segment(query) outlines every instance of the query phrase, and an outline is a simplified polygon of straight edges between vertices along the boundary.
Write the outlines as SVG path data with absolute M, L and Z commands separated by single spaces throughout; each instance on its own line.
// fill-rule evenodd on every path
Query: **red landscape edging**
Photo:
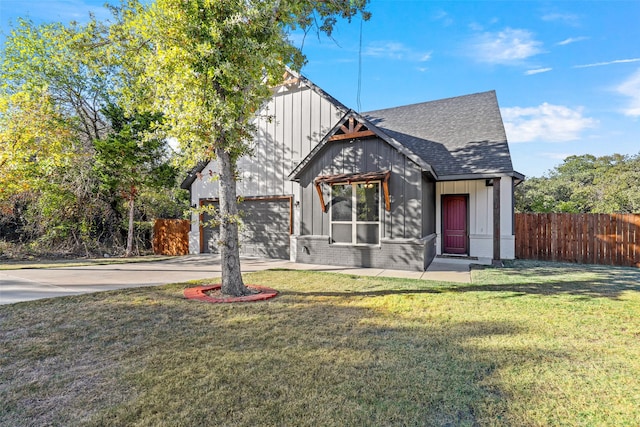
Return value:
M 204 292 L 220 289 L 222 285 L 220 284 L 214 284 L 216 285 L 200 286 L 184 289 L 184 296 L 188 299 L 192 299 L 212 303 L 222 303 L 245 302 L 260 301 L 269 299 L 275 297 L 278 293 L 277 291 L 271 288 L 257 285 L 246 285 L 251 289 L 260 291 L 259 293 L 237 297 L 211 297 Z

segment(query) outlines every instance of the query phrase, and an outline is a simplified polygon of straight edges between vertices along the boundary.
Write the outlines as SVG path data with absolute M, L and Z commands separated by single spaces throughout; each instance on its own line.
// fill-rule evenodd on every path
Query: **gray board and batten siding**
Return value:
M 288 83 L 276 88 L 272 98 L 256 118 L 257 134 L 252 146 L 252 153 L 239 160 L 238 194 L 246 200 L 290 198 L 289 218 L 282 214 L 286 209 L 266 204 L 265 210 L 273 209 L 273 214 L 247 215 L 245 219 L 254 235 L 264 231 L 262 221 L 275 221 L 293 224 L 289 255 L 294 261 L 321 264 L 424 270 L 435 256 L 438 224 L 440 195 L 453 191 L 448 184 L 507 177 L 517 182 L 523 179 L 513 168 L 495 92 L 487 92 L 358 114 L 350 110 L 303 77 L 292 73 Z M 331 210 L 323 211 L 315 184 L 317 177 L 361 173 L 391 171 L 388 183 L 390 210 L 380 209 L 380 238 L 377 244 L 335 244 L 330 241 Z M 192 206 L 204 200 L 216 202 L 219 184 L 207 177 L 216 171 L 215 161 L 198 165 L 182 184 L 182 188 L 190 189 Z M 352 128 L 343 134 L 344 139 L 334 138 L 352 118 L 370 133 L 351 137 Z M 190 252 L 200 251 L 204 245 L 199 227 L 193 227 L 190 236 Z M 326 182 L 321 185 L 325 202 L 331 203 L 331 186 Z M 472 213 L 478 217 L 491 218 L 489 210 Z M 215 244 L 213 233 L 209 231 L 206 244 Z M 480 233 L 477 245 L 482 245 L 487 233 Z M 257 237 L 263 247 L 267 237 Z M 512 209 L 510 199 L 503 205 Z M 286 257 L 283 250 L 278 256 Z
M 237 165 L 241 179 L 237 181 L 237 194 L 246 197 L 294 194 L 297 189 L 296 184 L 290 181 L 288 176 L 297 164 L 306 157 L 309 153 L 348 111 L 346 107 L 303 77 L 299 77 L 298 82 L 292 85 L 279 87 L 261 110 L 255 119 L 256 135 L 250 146 L 250 153 L 240 158 Z M 218 183 L 208 179 L 210 170 L 215 173 L 217 166 L 216 162 L 202 162 L 193 169 L 182 183 L 181 188 L 192 191 L 192 203 L 198 202 L 198 198 L 218 198 Z M 194 185 L 207 190 L 201 194 L 194 190 Z
M 325 144 L 298 176 L 302 191 L 301 216 L 302 226 L 297 241 L 297 258 L 299 262 L 323 263 L 337 265 L 355 265 L 370 267 L 424 270 L 433 257 L 433 242 L 435 230 L 435 184 L 418 165 L 380 138 L 371 137 L 362 139 L 335 141 Z M 328 205 L 332 199 L 329 185 L 321 185 L 327 208 L 324 213 L 314 183 L 318 176 L 373 172 L 390 170 L 389 187 L 390 211 L 382 208 L 381 224 L 382 229 L 380 245 L 339 245 L 330 243 L 330 214 Z
M 253 155 L 241 157 L 238 162 L 238 168 L 242 178 L 237 184 L 238 194 L 247 197 L 273 195 L 298 195 L 297 186 L 287 178 L 292 170 L 333 127 L 344 115 L 346 110 L 340 105 L 334 103 L 322 93 L 303 86 L 276 93 L 270 101 L 263 109 L 256 122 L 257 135 L 251 147 Z
M 256 117 L 256 136 L 250 147 L 252 152 L 238 160 L 238 170 L 240 178 L 237 182 L 237 194 L 245 199 L 261 197 L 274 199 L 288 197 L 294 202 L 301 200 L 301 192 L 298 184 L 290 180 L 288 176 L 297 164 L 310 152 L 347 112 L 347 108 L 308 80 L 292 73 L 290 83 L 275 89 L 273 96 Z M 199 163 L 180 186 L 191 191 L 191 204 L 197 206 L 203 201 L 216 202 L 218 195 L 218 182 L 211 178 L 216 173 L 217 165 L 215 161 Z M 190 242 L 190 252 L 207 252 L 216 250 L 216 233 L 208 227 L 192 227 Z M 277 205 L 272 219 L 265 215 L 246 215 L 243 219 L 247 229 L 254 229 L 254 236 L 268 225 L 261 222 L 285 221 Z M 276 258 L 289 258 L 288 245 L 286 252 L 278 249 Z M 296 214 L 294 209 L 286 219 L 286 226 L 297 221 L 290 216 Z M 246 254 L 251 253 L 250 242 L 246 241 L 242 245 Z M 198 217 L 194 215 L 191 222 L 195 224 Z M 277 229 L 285 229 L 285 224 L 281 224 Z M 292 231 L 297 231 L 297 224 Z

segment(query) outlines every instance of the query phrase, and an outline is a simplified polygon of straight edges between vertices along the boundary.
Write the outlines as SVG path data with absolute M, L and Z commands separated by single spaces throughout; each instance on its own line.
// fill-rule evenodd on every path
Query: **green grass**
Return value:
M 442 283 L 298 271 L 267 271 L 245 275 L 246 282 L 275 287 L 282 294 L 266 302 L 216 306 L 182 298 L 182 289 L 195 284 L 180 284 L 69 297 L 0 306 L 0 425 L 108 425 L 173 426 L 177 425 L 274 426 L 389 425 L 640 426 L 640 270 L 516 262 L 503 269 L 473 270 L 473 284 Z

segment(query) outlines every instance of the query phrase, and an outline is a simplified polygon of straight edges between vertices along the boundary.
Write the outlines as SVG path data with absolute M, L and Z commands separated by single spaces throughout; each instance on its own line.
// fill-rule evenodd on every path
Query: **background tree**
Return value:
M 68 244 L 87 251 L 96 218 L 102 218 L 104 205 L 94 197 L 95 180 L 91 173 L 92 138 L 105 136 L 106 125 L 98 110 L 109 85 L 86 65 L 86 58 L 78 48 L 77 41 L 85 29 L 75 23 L 67 26 L 57 23 L 36 26 L 28 20 L 20 20 L 6 40 L 0 62 L 1 98 L 8 107 L 0 125 L 0 131 L 3 135 L 3 143 L 22 149 L 12 153 L 13 167 L 3 167 L 3 181 L 19 183 L 21 189 L 27 191 L 18 197 L 25 203 L 25 232 L 45 245 Z M 23 157 L 25 152 L 37 153 L 27 158 Z M 16 191 L 7 191 L 4 196 L 10 196 Z M 4 197 L 5 203 L 13 198 Z
M 65 162 L 69 156 L 73 155 L 73 136 L 68 124 L 57 110 L 47 92 L 32 92 L 34 93 L 22 92 L 11 94 L 2 94 L 0 100 L 0 202 L 9 200 L 14 195 L 37 188 L 40 183 L 48 181 L 54 170 Z
M 137 67 L 142 64 L 144 71 L 131 93 L 132 105 L 145 104 L 150 111 L 164 111 L 167 124 L 180 143 L 185 158 L 192 166 L 199 161 L 216 158 L 219 166 L 219 215 L 222 264 L 222 292 L 237 296 L 249 293 L 242 280 L 239 262 L 236 193 L 237 159 L 248 152 L 249 142 L 253 138 L 255 114 L 271 95 L 270 88 L 282 78 L 287 64 L 299 68 L 305 59 L 301 51 L 292 45 L 288 37 L 289 31 L 298 28 L 308 31 L 313 28 L 330 35 L 338 18 L 350 18 L 361 11 L 365 20 L 369 17 L 363 10 L 368 0 L 188 0 L 182 1 L 158 0 L 147 9 L 132 0 L 118 11 L 125 24 L 119 34 L 134 34 L 140 48 L 127 63 Z
M 122 245 L 122 224 L 132 211 L 123 206 L 120 191 L 106 191 L 108 175 L 95 172 L 96 141 L 106 141 L 115 130 L 110 118 L 105 115 L 105 107 L 118 103 L 123 89 L 128 83 L 117 53 L 126 50 L 127 46 L 109 38 L 112 32 L 112 25 L 91 19 L 86 25 L 56 23 L 37 25 L 21 19 L 6 40 L 0 58 L 0 214 L 5 215 L 0 223 L 3 238 L 11 236 L 35 250 L 92 254 L 115 250 Z M 139 191 L 138 208 L 135 213 L 138 219 L 152 218 L 159 214 L 173 214 L 187 206 L 174 181 L 171 186 L 160 190 L 146 186 Z M 4 234 L 5 227 L 11 234 Z
M 606 168 L 595 178 L 594 183 L 596 188 L 595 195 L 595 201 L 593 207 L 593 212 L 612 213 L 640 213 L 640 154 L 633 156 L 628 156 L 616 155 L 610 156 L 610 167 Z
M 640 213 L 640 155 L 628 156 L 617 154 L 599 157 L 588 155 L 570 156 L 543 177 L 528 179 L 516 188 L 516 210 L 520 212 L 557 212 L 580 213 Z
M 125 256 L 131 256 L 133 247 L 135 202 L 145 189 L 160 190 L 175 184 L 176 176 L 176 170 L 170 164 L 165 141 L 160 138 L 147 137 L 162 119 L 162 115 L 158 113 L 135 113 L 131 116 L 126 116 L 122 108 L 114 105 L 108 105 L 104 110 L 104 114 L 110 121 L 112 132 L 107 138 L 94 140 L 94 144 L 96 151 L 94 170 L 100 179 L 101 186 L 108 191 L 121 195 L 126 201 L 128 212 L 127 242 Z
M 110 68 L 97 65 L 90 60 L 104 55 L 105 51 L 97 52 L 95 45 L 89 50 L 86 45 L 92 34 L 97 33 L 101 25 L 94 20 L 85 26 L 75 23 L 67 25 L 56 23 L 37 25 L 28 20 L 20 19 L 6 41 L 2 54 L 1 72 L 3 94 L 27 93 L 32 95 L 46 93 L 61 115 L 67 119 L 67 125 L 72 126 L 86 149 L 90 149 L 93 140 L 103 137 L 108 130 L 106 121 L 101 113 L 102 109 L 110 99 L 111 80 L 108 72 Z

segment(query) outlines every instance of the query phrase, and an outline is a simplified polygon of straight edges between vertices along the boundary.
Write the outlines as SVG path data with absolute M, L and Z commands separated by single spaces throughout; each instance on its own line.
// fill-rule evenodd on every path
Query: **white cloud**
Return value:
M 581 36 L 582 37 L 574 37 L 576 38 L 570 37 L 555 44 L 561 46 L 567 45 L 578 42 L 586 40 L 587 40 L 590 38 Z
M 496 64 L 517 64 L 528 58 L 543 52 L 542 47 L 542 43 L 534 39 L 534 35 L 530 32 L 526 30 L 506 28 L 505 30 L 494 33 L 484 33 L 478 36 L 471 44 L 471 53 L 478 61 Z
M 578 15 L 566 13 L 548 13 L 542 16 L 543 21 L 551 22 L 558 21 L 562 22 L 566 24 L 574 26 L 579 24 L 580 19 Z
M 526 75 L 533 75 L 547 72 L 552 71 L 552 68 L 538 68 L 540 69 L 535 69 L 529 70 L 524 73 Z
M 545 152 L 541 152 L 540 155 L 547 158 L 554 160 L 564 160 L 568 157 L 576 154 L 574 153 L 563 153 Z
M 363 53 L 365 56 L 378 57 L 389 57 L 395 59 L 401 59 L 407 53 L 407 49 L 402 43 L 396 42 L 374 42 L 365 47 Z
M 432 52 L 428 51 L 417 51 L 399 42 L 386 41 L 384 42 L 371 42 L 363 51 L 363 55 L 366 56 L 399 60 L 406 60 L 420 62 L 427 62 L 431 57 Z
M 630 98 L 627 107 L 623 111 L 625 115 L 636 117 L 640 117 L 640 68 L 626 80 L 616 87 L 617 92 L 626 97 Z
M 640 62 L 640 58 L 632 58 L 628 59 L 623 59 L 615 60 L 604 62 L 594 63 L 574 66 L 573 68 L 585 68 L 603 66 L 616 64 Z
M 597 120 L 588 117 L 584 117 L 581 108 L 575 109 L 563 106 L 544 103 L 536 107 L 517 107 L 501 109 L 509 141 L 514 143 L 521 142 L 543 141 L 548 142 L 564 142 L 579 139 L 581 131 L 593 127 L 597 124 Z
M 443 10 L 439 10 L 433 14 L 433 20 L 442 22 L 443 26 L 447 27 L 453 24 L 454 23 L 453 19 L 448 13 Z

